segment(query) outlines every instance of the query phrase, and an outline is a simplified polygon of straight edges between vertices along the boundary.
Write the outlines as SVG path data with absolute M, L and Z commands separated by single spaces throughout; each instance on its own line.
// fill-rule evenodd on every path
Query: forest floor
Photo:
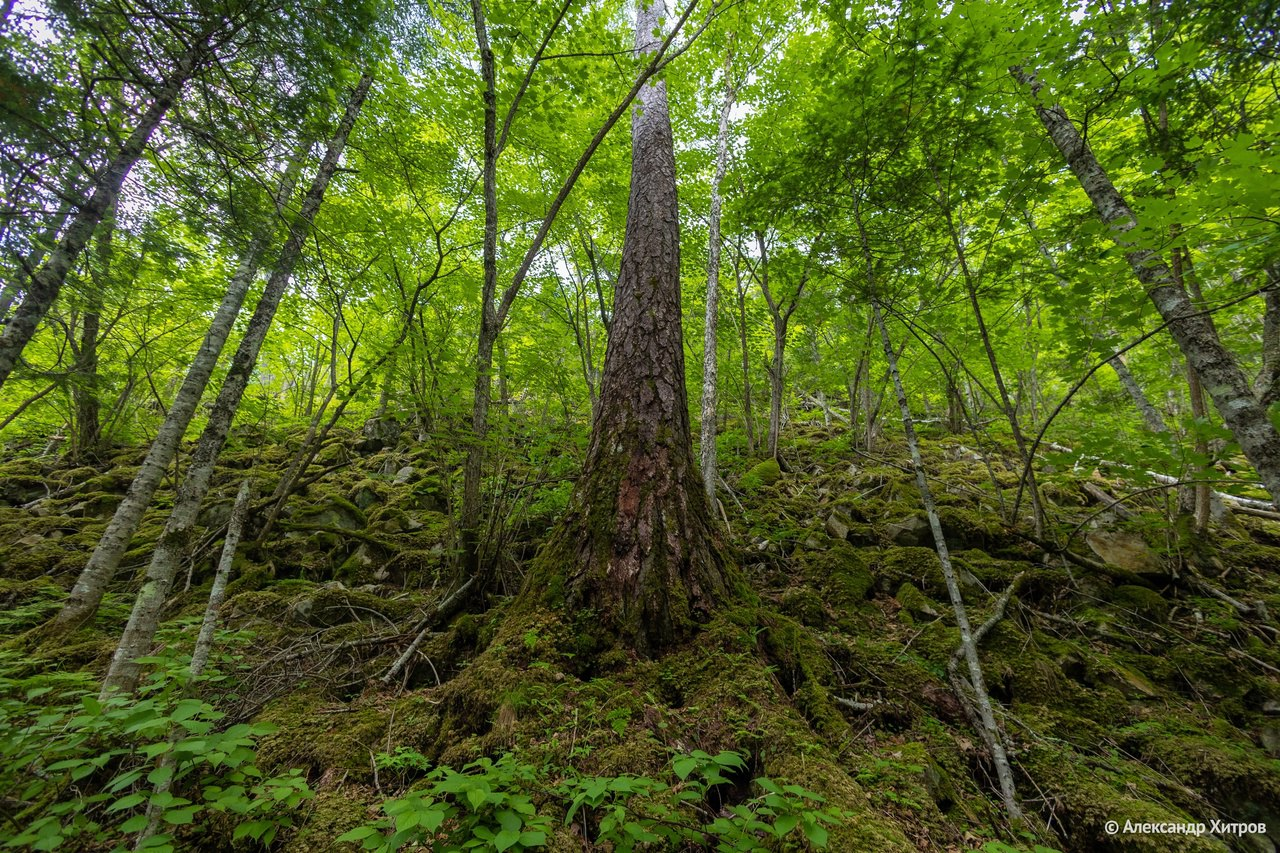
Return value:
M 336 836 L 377 816 L 379 804 L 423 778 L 423 768 L 508 754 L 532 775 L 533 804 L 551 816 L 550 850 L 586 850 L 603 813 L 583 811 L 571 822 L 546 792 L 568 775 L 669 777 L 673 755 L 735 751 L 746 760 L 691 807 L 721 813 L 759 796 L 756 776 L 815 791 L 843 815 L 830 829 L 829 850 L 1031 850 L 1034 844 L 1069 851 L 1275 850 L 1280 834 L 1280 634 L 1269 614 L 1280 614 L 1280 522 L 1225 511 L 1202 538 L 1163 518 L 1165 495 L 1127 502 L 1123 518 L 1086 491 L 1128 492 L 1114 470 L 1047 469 L 1041 480 L 1055 531 L 1083 561 L 1062 563 L 1005 526 L 1000 514 L 1016 497 L 1017 473 L 996 457 L 985 461 L 956 436 L 926 435 L 924 453 L 974 626 L 1004 608 L 979 646 L 1029 822 L 1014 828 L 1003 817 L 989 759 L 955 694 L 948 671 L 960 638 L 904 448 L 886 439 L 872 455 L 857 449 L 844 429 L 805 423 L 788 432 L 783 450 L 789 471 L 745 458 L 733 435 L 724 437 L 726 546 L 754 593 L 706 624 L 695 641 L 656 660 L 643 660 L 595 638 L 590 615 L 512 608 L 520 574 L 565 502 L 577 462 L 574 455 L 529 447 L 526 459 L 501 461 L 492 541 L 501 567 L 499 590 L 425 639 L 407 670 L 387 685 L 380 678 L 408 646 L 423 613 L 446 593 L 454 460 L 439 448 L 410 444 L 361 454 L 352 435 L 326 449 L 318 463 L 334 469 L 293 499 L 283 525 L 264 542 L 243 544 L 223 614 L 228 633 L 222 669 L 233 677 L 212 700 L 234 721 L 263 720 L 279 727 L 258 744 L 262 769 L 302 768 L 316 794 L 274 846 L 288 851 L 341 849 Z M 54 615 L 132 477 L 142 451 L 127 451 L 99 466 L 69 468 L 55 457 L 19 459 L 0 467 L 0 635 L 22 651 L 26 671 L 103 671 L 137 585 L 122 578 L 92 623 L 55 645 L 22 646 L 24 634 Z M 223 526 L 240 479 L 251 471 L 267 488 L 286 463 L 295 437 L 269 442 L 241 434 L 221 462 L 186 586 L 180 576 L 163 641 L 189 647 L 203 611 Z M 1110 832 L 1107 824 L 1214 821 L 1265 822 L 1270 833 L 1177 835 Z M 172 494 L 163 491 L 123 565 L 144 566 Z M 233 849 L 207 836 L 198 849 Z

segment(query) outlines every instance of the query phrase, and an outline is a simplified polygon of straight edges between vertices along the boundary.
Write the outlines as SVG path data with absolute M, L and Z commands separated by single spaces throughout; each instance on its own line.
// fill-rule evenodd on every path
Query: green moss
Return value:
M 896 592 L 895 597 L 902 609 L 902 613 L 908 615 L 914 619 L 936 619 L 941 614 L 936 604 L 921 592 L 915 585 L 908 581 L 901 584 Z
M 871 593 L 875 581 L 868 563 L 860 552 L 847 543 L 835 541 L 825 550 L 798 550 L 793 558 L 800 568 L 805 581 L 820 591 L 837 611 L 848 611 L 860 607 Z
M 814 589 L 804 587 L 785 591 L 779 604 L 781 612 L 794 618 L 802 624 L 815 627 L 822 627 L 829 621 L 822 599 Z
M 946 595 L 946 587 L 937 553 L 933 548 L 915 547 L 893 547 L 885 550 L 875 565 L 873 571 L 877 588 L 887 594 L 894 594 L 906 581 L 911 583 L 930 595 Z
M 285 840 L 281 849 L 286 853 L 308 853 L 321 850 L 359 850 L 359 846 L 354 844 L 336 845 L 333 840 L 357 826 L 372 822 L 383 815 L 377 805 L 386 797 L 371 787 L 344 783 L 330 788 L 321 788 L 302 810 L 297 831 Z
M 1143 620 L 1163 624 L 1168 621 L 1170 605 L 1158 592 L 1145 587 L 1133 585 L 1122 585 L 1115 588 L 1112 594 L 1112 600 L 1118 606 Z
M 740 479 L 738 484 L 740 489 L 748 493 L 756 491 L 764 486 L 772 485 L 780 479 L 782 474 L 779 464 L 775 459 L 768 459 L 757 464 L 744 474 Z

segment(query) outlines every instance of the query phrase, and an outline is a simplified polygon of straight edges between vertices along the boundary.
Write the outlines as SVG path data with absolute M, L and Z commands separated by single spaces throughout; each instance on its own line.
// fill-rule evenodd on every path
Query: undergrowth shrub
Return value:
M 360 843 L 366 851 L 395 851 L 412 844 L 440 851 L 471 850 L 522 850 L 543 847 L 552 828 L 551 818 L 539 813 L 532 802 L 534 793 L 549 794 L 567 824 L 579 824 L 583 837 L 597 844 L 607 843 L 618 853 L 642 849 L 680 849 L 690 844 L 717 851 L 753 851 L 786 845 L 789 849 L 826 849 L 827 825 L 848 817 L 840 810 L 825 806 L 822 796 L 794 785 L 779 785 L 766 777 L 753 780 L 762 793 L 719 811 L 711 806 L 713 789 L 732 784 L 729 775 L 747 770 L 743 757 L 731 751 L 713 755 L 700 751 L 674 757 L 668 775 L 661 779 L 632 775 L 612 777 L 582 776 L 573 771 L 554 784 L 546 772 L 506 754 L 495 761 L 483 758 L 457 771 L 447 767 L 431 768 L 428 759 L 408 749 L 379 758 L 380 767 L 401 771 L 414 767 L 429 771 L 419 788 L 382 804 L 383 817 L 348 832 L 336 840 Z
M 169 653 L 144 660 L 155 669 L 135 696 L 114 696 L 99 702 L 94 678 L 83 672 L 23 674 L 24 661 L 14 653 L 0 653 L 0 789 L 8 801 L 9 819 L 0 830 L 4 847 L 49 851 L 67 845 L 79 848 L 169 850 L 198 848 L 217 823 L 238 838 L 252 838 L 269 845 L 281 828 L 292 825 L 288 812 L 312 795 L 299 770 L 268 778 L 255 765 L 257 739 L 274 730 L 268 723 L 223 725 L 225 715 L 208 702 L 193 696 L 194 687 L 222 683 L 227 677 L 210 669 L 194 683 L 188 674 L 189 656 Z M 224 635 L 219 647 L 248 638 Z

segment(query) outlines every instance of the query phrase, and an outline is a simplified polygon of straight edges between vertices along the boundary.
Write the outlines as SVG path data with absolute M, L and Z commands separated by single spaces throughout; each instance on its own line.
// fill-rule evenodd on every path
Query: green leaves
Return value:
M 257 738 L 270 727 L 240 724 L 221 731 L 217 725 L 224 715 L 207 702 L 182 695 L 167 674 L 176 662 L 168 656 L 153 659 L 160 669 L 141 700 L 117 696 L 101 704 L 84 688 L 0 693 L 0 785 L 40 804 L 40 816 L 6 842 L 6 846 L 50 850 L 74 841 L 95 846 L 132 846 L 131 835 L 145 831 L 151 822 L 147 809 L 153 809 L 162 827 L 184 827 L 199 823 L 209 811 L 253 818 L 237 828 L 235 838 L 250 837 L 268 844 L 282 826 L 291 825 L 290 812 L 313 794 L 298 771 L 268 778 L 255 767 Z M 161 833 L 148 838 L 143 850 L 173 849 L 171 836 Z M 56 697 L 61 704 L 40 707 L 30 703 Z M 5 659 L 0 656 L 0 682 L 4 682 Z

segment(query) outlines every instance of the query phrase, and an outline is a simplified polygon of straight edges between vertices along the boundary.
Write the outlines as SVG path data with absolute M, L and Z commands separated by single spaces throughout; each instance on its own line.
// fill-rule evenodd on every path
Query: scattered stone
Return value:
M 840 540 L 846 540 L 849 532 L 849 520 L 840 516 L 838 513 L 832 513 L 827 519 L 825 528 L 828 534 L 834 538 Z
M 421 476 L 413 466 L 404 466 L 397 471 L 393 480 L 393 484 L 400 485 L 417 481 Z
M 1280 759 L 1280 725 L 1273 723 L 1268 723 L 1263 725 L 1259 732 L 1259 740 L 1261 745 L 1271 758 L 1276 759 Z
M 1085 538 L 1087 544 L 1095 554 L 1109 564 L 1128 571 L 1138 573 L 1161 573 L 1159 561 L 1144 540 L 1135 534 L 1123 531 L 1096 530 L 1089 533 Z
M 885 529 L 886 534 L 893 544 L 908 547 L 925 547 L 933 544 L 930 526 L 927 520 L 919 516 L 911 516 L 901 521 L 888 524 Z

